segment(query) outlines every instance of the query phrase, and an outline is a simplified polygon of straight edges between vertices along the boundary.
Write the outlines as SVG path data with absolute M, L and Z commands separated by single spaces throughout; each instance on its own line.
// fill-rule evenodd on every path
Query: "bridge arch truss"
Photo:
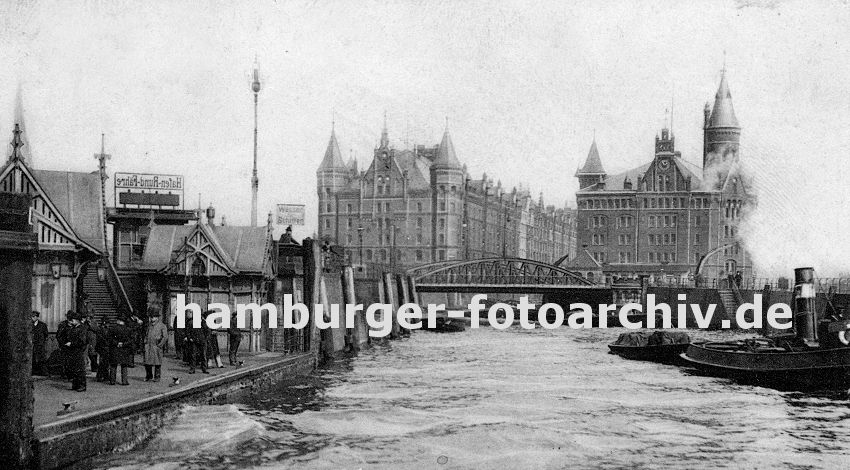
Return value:
M 415 280 L 416 284 L 420 286 L 456 285 L 477 286 L 494 286 L 577 287 L 589 287 L 597 285 L 579 274 L 561 267 L 533 260 L 517 258 L 483 258 L 473 260 L 436 262 L 409 269 L 406 274 Z

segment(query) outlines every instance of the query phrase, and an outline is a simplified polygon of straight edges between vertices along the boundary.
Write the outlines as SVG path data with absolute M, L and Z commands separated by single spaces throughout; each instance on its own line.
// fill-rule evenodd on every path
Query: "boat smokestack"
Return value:
M 793 324 L 797 338 L 808 344 L 817 342 L 817 337 L 816 325 L 817 323 L 815 305 L 814 269 L 810 267 L 795 269 L 794 304 L 794 320 Z

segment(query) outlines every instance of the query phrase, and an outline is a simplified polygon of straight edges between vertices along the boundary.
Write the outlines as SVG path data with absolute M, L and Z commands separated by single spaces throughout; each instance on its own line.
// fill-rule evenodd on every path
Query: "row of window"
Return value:
M 710 199 L 699 197 L 690 199 L 685 197 L 645 197 L 641 199 L 641 205 L 643 209 L 668 208 L 688 208 L 697 209 L 710 208 Z M 580 201 L 578 206 L 582 209 L 618 209 L 635 208 L 635 203 L 633 199 L 623 198 L 604 198 L 600 199 L 591 199 Z
M 676 245 L 676 236 L 675 232 L 670 234 L 648 234 L 648 242 L 650 246 L 669 245 Z
M 388 262 L 388 251 L 385 249 L 376 250 L 374 253 L 372 249 L 367 249 L 364 251 L 365 261 L 370 262 L 375 261 Z M 414 253 L 415 261 L 420 262 L 425 260 L 425 253 L 421 250 L 416 250 Z M 444 261 L 446 258 L 446 250 L 437 250 L 437 257 L 439 261 Z M 404 260 L 404 250 L 397 250 L 396 252 L 398 261 Z M 349 256 L 351 256 L 352 252 L 349 252 Z
M 651 214 L 648 218 L 648 224 L 649 228 L 676 227 L 677 221 L 678 220 L 677 215 L 660 215 L 656 216 Z
M 659 262 L 676 262 L 677 258 L 677 253 L 673 252 L 648 252 L 647 257 L 648 262 L 652 263 Z

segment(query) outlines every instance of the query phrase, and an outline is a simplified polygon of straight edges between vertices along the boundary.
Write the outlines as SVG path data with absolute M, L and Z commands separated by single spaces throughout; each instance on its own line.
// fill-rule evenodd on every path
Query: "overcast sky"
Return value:
M 213 204 L 233 224 L 249 223 L 253 112 L 249 75 L 256 53 L 263 77 L 259 114 L 260 221 L 278 203 L 305 203 L 308 208 L 308 227 L 295 228 L 298 237 L 314 232 L 316 221 L 315 172 L 327 144 L 334 112 L 341 149 L 365 166 L 380 135 L 383 112 L 387 113 L 392 144 L 438 143 L 447 115 L 458 156 L 476 177 L 484 172 L 507 185 L 527 184 L 549 203 L 574 205 L 575 171 L 585 157 L 594 133 L 604 165 L 610 174 L 651 160 L 654 137 L 673 102 L 673 128 L 683 157 L 697 164 L 701 159 L 703 105 L 713 99 L 725 57 L 735 110 L 743 128 L 743 159 L 757 174 L 760 208 L 745 232 L 762 271 L 787 275 L 795 265 L 812 264 L 823 274 L 847 270 L 850 217 L 846 199 L 850 134 L 850 7 L 842 2 L 571 2 L 453 2 L 447 1 L 251 2 L 258 5 L 235 7 L 223 2 L 5 2 L 0 7 L 0 137 L 10 140 L 16 88 L 22 86 L 28 139 L 36 168 L 94 171 L 103 131 L 111 170 L 185 174 L 188 206 Z

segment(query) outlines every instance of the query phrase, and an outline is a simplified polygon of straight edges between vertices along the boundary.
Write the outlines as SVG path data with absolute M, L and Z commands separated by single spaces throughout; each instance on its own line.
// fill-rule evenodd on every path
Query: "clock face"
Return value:
M 665 159 L 659 161 L 659 165 L 660 169 L 665 170 L 667 170 L 669 167 L 669 160 Z

